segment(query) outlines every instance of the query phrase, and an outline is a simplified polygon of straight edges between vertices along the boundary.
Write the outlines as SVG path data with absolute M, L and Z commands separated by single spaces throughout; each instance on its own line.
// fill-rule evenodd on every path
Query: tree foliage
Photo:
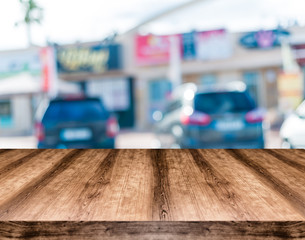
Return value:
M 27 24 L 25 25 L 30 25 L 34 23 L 36 23 L 40 24 L 42 20 L 43 16 L 43 9 L 37 4 L 35 0 L 20 0 L 18 1 L 22 4 L 24 11 L 24 16 L 22 22 L 23 23 Z

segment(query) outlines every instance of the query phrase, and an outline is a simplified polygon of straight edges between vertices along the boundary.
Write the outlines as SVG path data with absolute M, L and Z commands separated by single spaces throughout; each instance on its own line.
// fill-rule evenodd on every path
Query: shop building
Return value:
M 121 128 L 133 128 L 135 125 L 135 112 L 134 89 L 134 80 L 133 76 L 127 73 L 124 68 L 122 45 L 115 43 L 90 42 L 92 43 L 81 43 L 66 45 L 56 46 L 56 61 L 58 77 L 62 80 L 70 82 L 78 83 L 81 85 L 83 93 L 91 97 L 98 97 L 101 99 L 108 110 L 117 117 Z
M 40 50 L 38 47 L 32 47 L 28 49 L 8 51 L 0 52 L 0 136 L 11 135 L 24 135 L 31 134 L 33 130 L 33 122 L 34 112 L 42 96 L 41 79 L 41 73 Z
M 109 110 L 117 115 L 122 128 L 136 128 L 140 130 L 151 130 L 154 124 L 153 113 L 158 110 L 164 111 L 168 99 L 173 88 L 173 83 L 170 79 L 171 62 L 170 55 L 171 47 L 170 40 L 172 36 L 140 35 L 136 32 L 130 32 L 116 37 L 115 41 L 107 44 L 99 42 L 75 44 L 61 46 L 57 46 L 57 65 L 59 78 L 71 82 L 79 82 L 88 96 L 100 96 Z M 234 81 L 243 81 L 247 86 L 250 93 L 260 107 L 276 112 L 279 106 L 278 79 L 282 72 L 283 59 L 282 55 L 281 40 L 305 34 L 305 28 L 296 27 L 287 30 L 279 29 L 242 33 L 232 33 L 223 29 L 208 31 L 194 32 L 174 35 L 180 40 L 180 66 L 182 83 L 192 82 L 201 85 L 209 86 L 218 83 L 226 83 Z
M 231 33 L 222 29 L 197 33 L 193 40 L 190 40 L 192 33 L 176 35 L 181 39 L 181 69 L 182 83 L 191 82 L 202 85 L 208 85 L 216 83 L 227 83 L 233 81 L 243 81 L 247 86 L 250 93 L 256 101 L 259 106 L 275 112 L 278 110 L 278 79 L 282 71 L 283 60 L 282 56 L 281 41 L 297 35 L 304 35 L 305 29 L 300 27 L 284 30 L 280 29 L 243 33 Z M 134 76 L 136 89 L 135 95 L 136 99 L 136 105 L 137 127 L 140 129 L 150 129 L 154 124 L 153 112 L 157 110 L 164 110 L 168 98 L 172 89 L 173 85 L 169 78 L 170 60 L 170 36 L 156 36 L 152 35 L 142 36 L 135 34 L 130 34 L 119 39 L 127 50 L 125 70 L 129 75 Z

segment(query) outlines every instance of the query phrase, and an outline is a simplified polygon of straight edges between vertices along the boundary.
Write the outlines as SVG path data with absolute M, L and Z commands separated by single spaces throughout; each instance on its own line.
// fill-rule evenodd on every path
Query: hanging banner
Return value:
M 43 92 L 48 92 L 49 90 L 52 79 L 53 57 L 52 48 L 50 47 L 44 47 L 46 48 L 42 48 L 41 52 L 42 70 L 42 88 Z

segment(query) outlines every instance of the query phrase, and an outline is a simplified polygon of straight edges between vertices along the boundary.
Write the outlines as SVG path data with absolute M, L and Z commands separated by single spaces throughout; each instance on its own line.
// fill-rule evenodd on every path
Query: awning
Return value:
M 15 95 L 33 94 L 42 92 L 41 91 L 41 81 L 40 77 L 36 77 L 31 75 L 27 73 L 23 73 L 21 74 L 6 78 L 0 80 L 0 96 Z

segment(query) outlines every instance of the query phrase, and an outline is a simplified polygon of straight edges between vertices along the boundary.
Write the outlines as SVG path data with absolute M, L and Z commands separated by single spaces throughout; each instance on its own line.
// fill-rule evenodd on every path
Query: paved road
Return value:
M 0 148 L 8 149 L 15 148 L 20 148 L 24 149 L 35 148 L 37 147 L 37 141 L 35 137 L 33 136 L 22 136 L 18 137 L 0 137 Z
M 127 133 L 122 133 L 118 136 L 116 144 L 117 149 L 118 148 L 160 148 L 160 143 L 157 139 L 154 133 L 146 132 L 147 133 L 143 133 L 125 132 Z M 266 143 L 266 148 L 280 148 L 281 146 L 281 140 L 279 136 L 279 132 L 277 131 L 269 131 L 271 130 L 267 131 L 265 135 Z M 172 141 L 171 140 L 171 139 L 167 137 L 168 142 Z M 168 144 L 169 147 L 172 144 Z
M 116 145 L 117 148 L 159 148 L 160 144 L 156 137 L 154 133 L 148 132 L 121 132 L 117 138 Z M 36 138 L 33 136 L 27 136 L 25 137 L 0 137 L 0 148 L 36 148 L 37 144 Z M 268 131 L 266 134 L 266 148 L 281 148 L 281 142 L 277 131 Z M 170 142 L 170 138 L 168 138 L 168 142 Z

